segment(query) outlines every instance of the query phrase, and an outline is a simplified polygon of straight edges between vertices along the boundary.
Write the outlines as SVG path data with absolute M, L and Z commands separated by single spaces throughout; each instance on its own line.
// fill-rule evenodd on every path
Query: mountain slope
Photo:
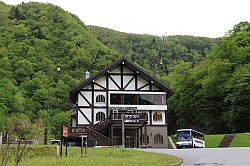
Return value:
M 84 74 L 88 69 L 92 74 L 109 64 L 118 57 L 118 53 L 99 42 L 79 19 L 75 16 L 61 9 L 60 7 L 49 4 L 32 2 L 28 3 L 23 3 L 16 6 L 7 5 L 2 2 L 0 2 L 0 69 L 0 114 L 3 119 L 1 122 L 1 131 L 6 131 L 6 127 L 12 118 L 12 124 L 16 117 L 23 117 L 35 123 L 40 123 L 39 128 L 44 125 L 45 112 L 49 109 L 49 117 L 55 121 L 55 118 L 63 115 L 65 111 L 69 110 L 69 89 L 84 79 Z M 70 112 L 67 112 L 67 116 L 63 116 L 60 123 L 69 121 Z M 60 75 L 55 71 L 59 65 L 61 69 Z M 51 126 L 51 130 L 56 134 L 56 127 Z
M 157 36 L 147 35 L 140 35 L 120 32 L 113 30 L 105 28 L 94 26 L 87 26 L 90 31 L 95 35 L 95 37 L 108 47 L 118 50 L 123 56 L 127 57 L 141 66 L 150 71 L 157 69 L 157 73 L 162 75 L 167 74 L 172 71 L 170 69 L 181 61 L 187 62 L 191 62 L 193 65 L 197 65 L 212 49 L 217 43 L 219 39 L 208 38 L 204 37 L 184 36 L 164 36 L 164 39 Z M 156 66 L 152 63 L 157 63 L 159 67 L 153 67 Z M 158 64 L 162 61 L 162 65 Z

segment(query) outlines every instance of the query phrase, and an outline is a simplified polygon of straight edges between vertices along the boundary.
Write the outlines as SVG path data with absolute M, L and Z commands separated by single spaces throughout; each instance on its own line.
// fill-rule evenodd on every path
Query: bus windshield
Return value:
M 178 131 L 177 134 L 177 141 L 190 141 L 191 139 L 190 131 Z

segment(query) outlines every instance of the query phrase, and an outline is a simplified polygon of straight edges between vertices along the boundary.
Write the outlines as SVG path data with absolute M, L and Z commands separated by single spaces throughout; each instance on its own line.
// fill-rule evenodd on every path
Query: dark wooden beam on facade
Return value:
M 91 113 L 91 124 L 94 124 L 94 100 L 95 102 L 94 94 L 95 90 L 94 89 L 94 79 L 91 85 L 92 87 L 92 100 Z
M 124 73 L 123 72 L 124 62 L 122 62 L 121 69 L 121 90 L 124 90 L 123 83 L 123 79 Z

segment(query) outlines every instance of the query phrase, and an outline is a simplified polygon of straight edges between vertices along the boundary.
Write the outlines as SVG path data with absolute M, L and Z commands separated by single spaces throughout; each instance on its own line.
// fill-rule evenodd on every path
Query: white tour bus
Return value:
M 192 129 L 178 129 L 176 135 L 176 147 L 179 148 L 205 148 L 205 144 L 204 135 L 201 133 Z

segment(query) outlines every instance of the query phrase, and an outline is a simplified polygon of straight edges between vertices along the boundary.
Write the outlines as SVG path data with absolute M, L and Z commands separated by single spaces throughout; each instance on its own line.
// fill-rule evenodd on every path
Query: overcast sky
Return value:
M 47 2 L 61 7 L 65 10 L 76 15 L 87 25 L 94 25 L 108 28 L 123 32 L 141 34 L 149 34 L 161 36 L 165 34 L 168 35 L 187 35 L 211 37 L 221 37 L 236 24 L 237 24 L 241 21 L 250 21 L 250 0 L 33 0 L 37 2 Z M 31 0 L 0 0 L 8 4 L 16 5 L 22 2 L 28 2 Z

